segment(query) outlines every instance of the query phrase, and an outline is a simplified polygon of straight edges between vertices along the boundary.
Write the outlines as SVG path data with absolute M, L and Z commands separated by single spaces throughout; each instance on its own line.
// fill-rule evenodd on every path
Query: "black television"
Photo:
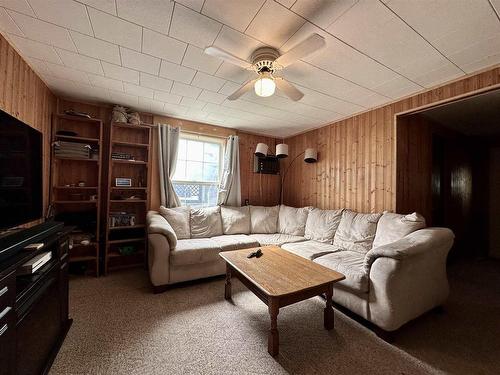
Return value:
M 43 206 L 43 180 L 42 171 L 43 167 L 42 154 L 42 134 L 28 125 L 8 114 L 0 110 L 0 231 L 6 230 L 37 219 L 42 218 Z

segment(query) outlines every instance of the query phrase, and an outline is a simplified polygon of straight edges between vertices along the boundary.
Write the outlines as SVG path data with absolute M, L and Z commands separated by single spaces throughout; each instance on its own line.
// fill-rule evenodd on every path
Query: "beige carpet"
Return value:
M 430 313 L 405 327 L 399 332 L 393 345 L 387 344 L 361 325 L 336 311 L 335 330 L 329 332 L 323 329 L 323 300 L 316 298 L 282 309 L 279 314 L 280 354 L 275 359 L 267 354 L 267 331 L 269 324 L 267 309 L 257 298 L 236 281 L 233 290 L 233 304 L 223 300 L 223 280 L 213 280 L 171 290 L 159 295 L 151 294 L 146 273 L 142 270 L 131 270 L 100 278 L 76 278 L 70 282 L 71 312 L 74 323 L 52 369 L 51 374 L 324 374 L 418 374 L 441 373 L 464 374 L 494 374 L 499 363 L 500 299 L 498 293 L 500 270 L 498 263 L 475 264 L 474 272 L 465 273 L 463 265 L 450 270 L 453 293 L 443 314 Z

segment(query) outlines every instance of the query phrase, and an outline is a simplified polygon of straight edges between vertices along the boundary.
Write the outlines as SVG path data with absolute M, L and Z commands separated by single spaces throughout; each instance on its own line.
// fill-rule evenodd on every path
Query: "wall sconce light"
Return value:
M 304 161 L 307 163 L 313 163 L 317 161 L 317 150 L 313 148 L 307 148 L 304 153 Z

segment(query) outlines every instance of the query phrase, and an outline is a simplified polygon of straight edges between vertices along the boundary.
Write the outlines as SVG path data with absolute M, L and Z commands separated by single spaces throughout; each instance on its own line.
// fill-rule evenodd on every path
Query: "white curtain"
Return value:
M 222 178 L 219 185 L 218 198 L 218 205 L 241 206 L 241 191 L 240 174 L 239 151 L 239 136 L 229 136 L 226 143 L 224 157 Z
M 173 187 L 172 178 L 174 174 L 176 165 L 179 140 L 180 129 L 168 125 L 158 124 L 158 144 L 159 166 L 160 188 L 160 201 L 162 206 L 169 207 L 177 207 L 181 205 L 181 203 Z

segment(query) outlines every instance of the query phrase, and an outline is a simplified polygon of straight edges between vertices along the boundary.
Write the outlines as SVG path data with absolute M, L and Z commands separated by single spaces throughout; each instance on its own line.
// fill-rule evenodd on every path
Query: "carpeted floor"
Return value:
M 232 304 L 223 299 L 224 280 L 212 280 L 174 289 L 159 295 L 151 294 L 146 273 L 142 270 L 131 270 L 100 278 L 75 278 L 70 283 L 70 308 L 74 323 L 53 366 L 51 374 L 318 374 L 496 374 L 500 367 L 500 262 L 483 261 L 467 265 L 461 264 L 452 266 L 449 270 L 452 293 L 443 313 L 431 312 L 402 328 L 392 345 L 383 341 L 368 329 L 337 311 L 335 315 L 335 329 L 329 332 L 323 329 L 323 302 L 319 297 L 281 309 L 278 319 L 280 334 L 280 355 L 273 359 L 267 352 L 267 334 L 269 320 L 266 306 L 238 282 L 234 282 Z

